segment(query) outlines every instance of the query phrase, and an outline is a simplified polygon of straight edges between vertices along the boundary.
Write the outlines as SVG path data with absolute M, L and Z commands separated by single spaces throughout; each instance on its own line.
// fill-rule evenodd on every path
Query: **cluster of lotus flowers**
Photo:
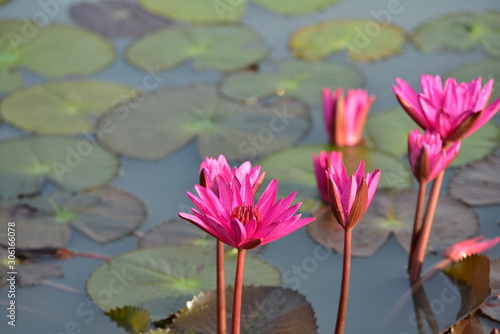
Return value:
M 410 280 L 415 281 L 419 276 L 445 169 L 458 154 L 461 140 L 480 128 L 500 109 L 500 98 L 488 106 L 488 101 L 493 88 L 493 80 L 489 80 L 483 87 L 479 78 L 468 83 L 457 83 L 452 77 L 443 84 L 440 76 L 421 75 L 421 93 L 417 93 L 409 84 L 398 78 L 393 90 L 402 106 L 408 114 L 423 130 L 417 128 L 408 134 L 408 159 L 413 173 L 420 185 L 420 195 L 416 207 L 415 220 L 409 264 Z M 247 161 L 238 167 L 230 167 L 222 154 L 218 159 L 206 158 L 200 166 L 200 183 L 194 187 L 197 194 L 187 193 L 196 208 L 192 208 L 192 213 L 178 213 L 181 217 L 218 239 L 218 254 L 224 243 L 239 250 L 234 296 L 232 333 L 239 333 L 239 324 L 241 301 L 241 290 L 245 251 L 272 242 L 312 222 L 315 218 L 303 218 L 297 211 L 302 203 L 293 204 L 296 193 L 277 200 L 278 180 L 271 180 L 257 200 L 256 194 L 264 179 L 265 173 Z M 353 175 L 348 174 L 340 152 L 322 152 L 312 158 L 320 197 L 325 204 L 329 205 L 335 219 L 345 231 L 344 254 L 344 270 L 335 333 L 343 333 L 349 281 L 351 231 L 361 219 L 373 198 L 380 178 L 380 170 L 376 169 L 371 173 L 366 173 L 363 160 Z M 360 89 L 348 91 L 345 96 L 342 87 L 332 92 L 326 88 L 323 92 L 324 117 L 326 129 L 330 143 L 338 147 L 357 145 L 362 141 L 362 135 L 367 116 L 375 97 Z M 497 243 L 500 238 L 484 241 L 479 237 L 454 245 L 446 253 L 453 261 L 474 252 L 481 251 Z M 426 184 L 435 179 L 424 216 L 423 212 Z M 225 313 L 219 313 L 219 333 L 225 333 Z M 218 278 L 223 269 L 218 255 Z M 219 291 L 219 302 L 225 300 L 223 292 Z M 218 291 L 225 286 L 218 280 Z

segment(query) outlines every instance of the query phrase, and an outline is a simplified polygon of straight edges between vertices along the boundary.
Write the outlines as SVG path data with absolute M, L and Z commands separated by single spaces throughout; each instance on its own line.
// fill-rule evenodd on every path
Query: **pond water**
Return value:
M 410 299 L 389 321 L 386 317 L 407 289 L 406 268 L 407 254 L 392 237 L 372 258 L 353 258 L 352 265 L 350 296 L 345 333 L 418 333 Z M 45 333 L 49 334 L 74 333 L 125 333 L 93 306 L 85 291 L 85 284 L 89 275 L 102 261 L 93 259 L 75 258 L 64 263 L 64 277 L 52 281 L 72 287 L 81 293 L 66 292 L 47 285 L 18 289 L 17 300 L 19 307 L 16 328 L 8 327 L 3 316 L 0 322 L 0 333 Z M 267 246 L 261 257 L 283 271 L 285 286 L 297 289 L 307 297 L 315 310 L 320 333 L 332 333 L 334 328 L 340 284 L 342 261 L 341 256 L 319 247 L 302 229 Z M 135 195 L 145 203 L 148 211 L 147 221 L 139 230 L 144 231 L 178 213 L 180 207 L 191 205 L 184 193 L 197 182 L 200 159 L 193 142 L 160 161 L 152 162 L 121 158 L 122 170 L 111 184 Z M 463 53 L 437 51 L 423 53 L 408 41 L 401 54 L 376 62 L 354 64 L 366 77 L 366 89 L 377 97 L 371 112 L 375 112 L 399 106 L 391 89 L 396 77 L 401 77 L 416 88 L 420 73 L 444 75 L 458 66 L 489 57 L 479 48 Z M 257 32 L 271 50 L 270 59 L 292 58 L 287 45 L 291 34 L 302 26 L 323 21 L 342 18 L 376 18 L 377 13 L 387 9 L 392 0 L 343 0 L 321 11 L 287 18 L 272 13 L 252 3 L 248 7 L 242 22 Z M 482 12 L 489 9 L 500 9 L 499 1 L 431 0 L 399 0 L 400 12 L 390 16 L 390 23 L 400 26 L 408 33 L 424 20 L 444 14 L 462 11 Z M 116 39 L 117 59 L 113 64 L 90 78 L 114 81 L 140 87 L 146 74 L 130 66 L 123 60 L 123 51 L 131 39 Z M 217 83 L 223 75 L 214 71 L 195 72 L 190 64 L 185 64 L 160 75 L 157 86 L 182 86 L 195 82 Z M 93 242 L 77 233 L 73 233 L 68 247 L 75 251 L 88 251 L 113 256 L 135 248 L 138 240 L 133 236 L 103 245 Z M 426 284 L 426 291 L 430 300 L 441 309 L 435 311 L 444 317 L 455 314 L 460 306 L 458 302 L 440 303 L 441 292 L 446 286 L 446 276 L 439 274 Z M 0 8 L 0 19 L 30 18 L 35 13 L 42 10 L 41 1 L 16 0 Z M 496 206 L 473 208 L 480 218 L 480 234 L 490 237 L 499 235 L 500 208 Z M 320 107 L 312 107 L 313 128 L 301 144 L 326 142 Z M 68 6 L 81 1 L 60 1 L 59 8 L 50 18 L 51 22 L 76 24 L 68 17 Z M 4 124 L 0 128 L 0 138 L 19 137 L 23 133 Z M 27 84 L 42 83 L 45 79 L 24 71 Z M 424 270 L 441 259 L 441 255 L 429 255 L 426 260 Z M 348 63 L 347 57 L 341 53 L 327 58 L 332 61 Z M 492 258 L 500 256 L 500 246 L 485 252 Z M 0 290 L 0 300 L 5 301 L 5 290 Z M 382 327 L 387 319 L 388 327 Z

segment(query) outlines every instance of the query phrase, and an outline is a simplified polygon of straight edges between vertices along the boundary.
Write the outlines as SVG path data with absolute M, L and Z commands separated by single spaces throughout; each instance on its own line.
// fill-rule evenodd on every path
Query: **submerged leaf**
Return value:
M 450 195 L 461 200 L 469 205 L 491 205 L 500 204 L 500 178 L 497 176 L 500 169 L 500 156 L 496 155 L 464 167 L 457 171 L 451 178 L 448 184 Z
M 105 314 L 120 327 L 121 327 L 130 334 L 137 334 L 145 332 L 150 329 L 150 320 L 148 312 L 142 308 L 131 306 L 124 306 L 107 311 Z
M 409 252 L 417 194 L 416 190 L 384 191 L 378 190 L 365 214 L 356 227 L 352 232 L 352 256 L 370 257 L 383 245 L 392 233 L 401 246 Z M 440 196 L 428 245 L 428 251 L 434 252 L 443 250 L 449 246 L 477 234 L 479 227 L 478 218 L 472 209 L 449 197 Z M 328 207 L 316 213 L 318 219 L 307 226 L 307 231 L 312 238 L 326 248 L 331 248 L 340 253 L 343 251 L 344 232 L 336 222 Z
M 44 134 L 75 134 L 88 132 L 93 129 L 96 117 L 102 114 L 115 105 L 137 94 L 132 87 L 109 82 L 93 81 L 67 81 L 65 82 L 49 83 L 41 85 L 35 85 L 10 95 L 3 100 L 0 105 L 0 113 L 6 121 L 26 131 Z
M 70 7 L 70 14 L 73 19 L 83 26 L 109 38 L 126 37 L 137 37 L 149 32 L 166 26 L 172 24 L 169 20 L 152 15 L 141 8 L 137 4 L 125 1 L 109 0 L 95 3 L 78 3 Z
M 392 56 L 402 51 L 405 40 L 404 31 L 397 26 L 367 19 L 354 19 L 352 20 L 340 20 L 325 22 L 304 27 L 297 31 L 293 34 L 289 43 L 293 53 L 296 57 L 311 60 L 318 60 L 338 51 L 345 50 L 350 60 L 359 62 L 366 61 L 372 61 Z
M 311 0 L 307 1 L 299 0 L 252 0 L 255 2 L 269 10 L 275 12 L 279 14 L 288 15 L 294 15 L 317 11 L 335 3 L 339 0 Z
M 154 92 L 137 102 L 137 106 L 130 111 L 125 104 L 112 110 L 103 119 L 116 125 L 114 131 L 103 135 L 101 139 L 106 146 L 119 153 L 132 157 L 144 159 L 160 159 L 180 148 L 195 138 L 201 156 L 217 156 L 224 153 L 229 160 L 243 160 L 265 155 L 292 145 L 302 138 L 310 128 L 310 116 L 306 107 L 297 101 L 283 100 L 273 105 L 259 105 L 245 106 L 220 99 L 213 85 L 198 85 L 184 88 L 175 88 L 171 87 Z
M 308 333 L 317 333 L 317 326 L 313 308 L 303 295 L 296 291 L 286 288 L 265 286 L 261 287 L 248 286 L 243 287 L 241 311 L 241 333 L 253 334 Z M 217 333 L 217 295 L 216 290 L 202 292 L 189 302 L 187 307 L 179 311 L 175 316 L 172 327 L 177 328 L 190 329 L 202 333 Z M 227 321 L 231 322 L 233 288 L 226 289 Z
M 135 250 L 115 257 L 99 266 L 91 275 L 87 283 L 87 291 L 95 303 L 104 310 L 107 310 L 125 305 L 137 306 L 146 309 L 150 314 L 153 321 L 162 319 L 181 308 L 196 294 L 203 290 L 215 288 L 216 283 L 215 278 L 216 265 L 213 247 L 191 246 L 169 246 Z M 245 266 L 245 284 L 261 285 L 266 284 L 281 285 L 281 274 L 276 268 L 256 258 L 247 256 Z M 230 285 L 234 280 L 236 261 L 234 257 L 230 256 L 226 258 L 226 282 Z M 119 292 L 112 294 L 107 289 L 109 280 L 114 277 L 117 281 Z
M 213 27 L 193 26 L 176 26 L 155 31 L 134 42 L 127 50 L 126 57 L 135 67 L 145 70 L 165 71 L 189 60 L 193 60 L 193 65 L 196 70 L 212 69 L 222 71 L 241 69 L 258 62 L 266 57 L 268 50 L 259 43 L 260 37 L 250 29 L 238 26 L 217 26 Z
M 339 87 L 346 89 L 356 88 L 362 86 L 364 79 L 362 73 L 355 68 L 344 65 L 327 63 L 325 62 L 311 63 L 295 60 L 282 60 L 276 63 L 277 67 L 275 71 L 269 73 L 241 72 L 229 75 L 222 83 L 221 92 L 229 97 L 245 101 L 248 103 L 254 102 L 260 98 L 274 95 L 275 96 L 294 97 L 303 101 L 309 104 L 321 104 L 321 91 L 325 86 L 333 90 Z
M 35 136 L 5 140 L 0 142 L 0 161 L 9 161 L 0 165 L 0 197 L 11 197 L 36 193 L 40 191 L 45 181 L 48 180 L 65 190 L 78 191 L 98 186 L 108 182 L 116 175 L 119 165 L 118 158 L 105 150 L 95 143 L 88 140 L 66 137 L 39 137 Z

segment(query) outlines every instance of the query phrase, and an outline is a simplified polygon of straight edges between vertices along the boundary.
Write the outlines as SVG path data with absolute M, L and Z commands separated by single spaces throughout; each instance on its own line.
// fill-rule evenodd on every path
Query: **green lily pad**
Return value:
M 453 77 L 459 82 L 468 82 L 481 76 L 483 80 L 483 83 L 492 78 L 498 83 L 500 80 L 500 60 L 490 59 L 491 60 L 486 60 L 469 64 L 451 71 L 448 75 L 449 78 Z M 490 102 L 500 98 L 500 88 L 494 89 L 490 98 Z
M 483 304 L 481 308 L 481 312 L 490 318 L 499 322 L 500 322 L 500 268 L 500 259 L 495 259 L 490 261 L 490 279 L 491 295 L 489 299 Z
M 317 333 L 318 328 L 312 306 L 303 295 L 296 291 L 287 288 L 266 286 L 259 287 L 247 286 L 242 290 L 241 321 L 241 332 L 251 334 L 312 333 Z M 172 328 L 190 329 L 202 333 L 217 333 L 217 294 L 216 290 L 202 292 L 189 302 L 187 307 L 179 311 L 174 317 Z M 231 324 L 232 302 L 234 289 L 231 287 L 226 289 L 227 323 Z
M 64 137 L 26 137 L 18 139 L 5 140 L 0 142 L 0 160 L 10 162 L 0 164 L 0 196 L 7 197 L 38 193 L 47 179 L 57 186 L 70 191 L 77 191 L 98 186 L 108 182 L 117 174 L 119 163 L 117 157 L 106 151 L 96 144 L 88 140 Z
M 267 9 L 276 13 L 286 15 L 294 15 L 317 11 L 335 3 L 339 0 L 312 0 L 308 1 L 296 0 L 282 0 L 278 1 L 274 0 L 252 0 Z
M 451 178 L 448 184 L 450 195 L 464 202 L 469 205 L 493 205 L 500 204 L 500 180 L 497 173 L 500 169 L 500 156 L 491 156 L 486 159 L 464 167 L 456 172 Z
M 267 48 L 259 44 L 260 37 L 250 29 L 238 26 L 217 26 L 213 27 L 193 26 L 177 26 L 169 28 L 162 29 L 146 35 L 132 44 L 126 52 L 126 57 L 131 64 L 143 70 L 152 69 L 162 71 L 170 69 L 192 59 L 195 70 L 211 69 L 222 71 L 228 71 L 241 69 L 258 62 L 265 58 L 268 52 Z
M 197 85 L 184 88 L 170 87 L 152 93 L 142 98 L 132 110 L 124 106 L 119 106 L 108 113 L 104 119 L 116 125 L 115 130 L 100 137 L 105 146 L 123 155 L 144 159 L 160 159 L 180 148 L 195 138 L 201 156 L 217 156 L 224 153 L 229 160 L 246 160 L 265 155 L 292 145 L 301 139 L 310 128 L 310 116 L 306 107 L 297 101 L 283 100 L 273 105 L 260 105 L 244 106 L 221 99 L 217 94 L 216 87 L 211 85 Z
M 470 135 L 462 141 L 459 152 L 456 158 L 450 165 L 450 167 L 455 167 L 479 160 L 494 152 L 500 143 L 500 127 L 491 121 L 482 126 L 482 127 Z
M 186 0 L 182 1 L 170 0 L 140 0 L 139 4 L 147 10 L 155 14 L 172 19 L 198 23 L 232 23 L 238 21 L 242 16 L 245 10 L 246 4 L 246 0 L 231 1 L 219 0 L 212 1 L 200 0 Z
M 260 98 L 275 95 L 275 96 L 294 97 L 307 103 L 316 105 L 321 103 L 321 92 L 324 87 L 335 89 L 342 86 L 346 89 L 356 88 L 362 86 L 364 82 L 363 74 L 355 68 L 344 64 L 320 63 L 312 63 L 295 60 L 281 60 L 276 63 L 277 67 L 275 71 L 268 73 L 242 72 L 229 75 L 223 82 L 221 89 L 222 93 L 231 98 L 244 101 L 249 104 Z
M 181 308 L 196 294 L 203 290 L 216 288 L 216 276 L 215 251 L 213 247 L 193 246 L 179 246 L 177 247 L 161 247 L 135 250 L 118 256 L 100 265 L 91 275 L 87 282 L 87 290 L 96 305 L 104 310 L 108 310 L 126 305 L 130 305 L 144 308 L 149 312 L 153 321 L 162 319 Z M 245 263 L 245 284 L 264 285 L 281 285 L 281 274 L 278 269 L 256 258 L 247 256 Z M 226 262 L 226 283 L 234 282 L 234 276 L 236 261 L 235 257 L 227 257 Z M 112 278 L 116 283 L 111 290 L 109 283 Z
M 320 23 L 304 27 L 300 29 L 293 34 L 289 44 L 295 57 L 311 60 L 318 60 L 338 51 L 345 50 L 350 60 L 359 62 L 379 60 L 383 58 L 392 56 L 402 51 L 405 40 L 404 31 L 397 26 L 367 19 L 355 19 L 351 20 L 338 20 Z
M 93 129 L 96 117 L 104 113 L 112 107 L 136 94 L 132 87 L 109 82 L 93 81 L 68 81 L 32 86 L 8 96 L 0 103 L 0 112 L 4 119 L 13 125 L 27 131 L 44 134 L 75 134 L 88 132 Z
M 370 257 L 385 243 L 392 233 L 400 245 L 408 252 L 410 247 L 417 196 L 417 191 L 411 190 L 390 191 L 386 190 L 377 190 L 370 206 L 352 233 L 352 256 Z M 479 229 L 479 221 L 474 211 L 456 200 L 444 195 L 440 196 L 428 245 L 428 251 L 433 252 L 441 251 L 458 242 L 476 235 Z M 308 233 L 315 241 L 327 248 L 331 248 L 337 252 L 342 253 L 343 249 L 344 232 L 331 213 L 329 206 L 316 211 L 317 219 L 307 226 Z
M 13 0 L 0 0 L 0 5 L 3 5 Z
M 0 68 L 10 71 L 14 71 L 20 67 L 24 67 L 48 78 L 59 78 L 69 75 L 85 75 L 99 71 L 111 63 L 114 59 L 114 48 L 112 44 L 98 35 L 89 31 L 70 26 L 54 25 L 39 27 L 26 19 L 25 21 L 0 21 L 0 39 L 1 43 L 0 60 Z M 2 79 L 0 91 L 6 91 L 10 86 L 4 86 L 6 79 Z
M 141 308 L 132 306 L 125 306 L 119 308 L 113 309 L 105 312 L 106 315 L 120 327 L 121 327 L 130 334 L 139 334 L 148 331 L 150 328 L 150 322 L 149 313 L 145 310 Z
M 423 51 L 431 51 L 439 48 L 447 50 L 468 51 L 481 44 L 487 53 L 493 57 L 500 57 L 500 43 L 498 43 L 500 36 L 499 28 L 500 16 L 500 12 L 496 11 L 489 11 L 482 14 L 467 12 L 448 14 L 434 18 L 423 23 L 415 29 L 411 37 L 412 41 Z
M 23 86 L 24 81 L 22 76 L 19 72 L 14 69 L 6 68 L 0 68 L 0 94 L 9 92 L 19 88 Z
M 281 195 L 288 194 L 294 191 L 299 191 L 295 200 L 305 202 L 301 208 L 302 211 L 312 211 L 317 208 L 320 204 L 319 194 L 317 189 L 316 180 L 313 168 L 312 155 L 317 154 L 324 150 L 329 152 L 333 150 L 338 150 L 342 152 L 349 173 L 354 173 L 361 160 L 365 160 L 365 170 L 371 172 L 376 168 L 381 169 L 381 175 L 378 189 L 386 188 L 401 189 L 411 187 L 412 181 L 412 175 L 406 163 L 382 152 L 362 146 L 354 146 L 342 148 L 336 148 L 333 146 L 319 145 L 315 145 L 299 146 L 287 149 L 265 158 L 260 162 L 263 170 L 266 170 L 266 178 L 271 179 L 276 178 L 279 182 L 279 191 Z

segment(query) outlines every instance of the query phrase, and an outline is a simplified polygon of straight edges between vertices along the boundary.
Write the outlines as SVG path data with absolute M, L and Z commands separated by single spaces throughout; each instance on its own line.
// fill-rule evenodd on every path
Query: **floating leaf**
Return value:
M 481 44 L 487 53 L 491 56 L 496 57 L 500 57 L 500 44 L 497 42 L 500 37 L 499 27 L 500 17 L 500 12 L 496 11 L 489 11 L 482 14 L 467 12 L 448 14 L 437 17 L 423 23 L 415 29 L 411 37 L 414 43 L 423 51 L 431 51 L 440 48 L 461 51 L 467 51 L 473 49 L 477 44 Z
M 70 225 L 88 237 L 97 242 L 104 243 L 116 240 L 130 234 L 138 228 L 145 220 L 146 210 L 143 203 L 129 193 L 110 187 L 103 187 L 89 191 L 72 194 L 57 192 L 14 204 L 6 211 L 10 213 L 3 221 L 15 221 L 18 232 L 17 244 L 19 248 L 31 249 L 36 248 L 58 248 L 65 247 L 68 240 Z M 0 233 L 0 243 L 5 245 L 6 238 Z
M 145 310 L 141 308 L 132 306 L 125 306 L 119 308 L 113 309 L 104 313 L 120 327 L 124 328 L 129 334 L 139 334 L 148 331 L 150 328 L 150 322 L 149 313 Z
M 399 27 L 373 20 L 365 19 L 355 19 L 353 20 L 340 20 L 325 22 L 304 27 L 293 34 L 290 41 L 290 46 L 294 55 L 299 58 L 310 60 L 318 60 L 341 50 L 346 50 L 349 58 L 353 61 L 372 61 L 391 56 L 401 52 L 405 41 L 404 32 Z
M 282 0 L 278 1 L 274 0 L 252 0 L 255 2 L 269 10 L 275 12 L 279 14 L 288 15 L 296 15 L 319 10 L 333 4 L 339 0 L 312 0 L 308 1 L 296 0 Z
M 3 5 L 13 0 L 0 0 L 0 5 Z
M 487 328 L 481 323 L 480 318 L 478 312 L 475 312 L 474 314 L 459 321 L 449 329 L 441 334 L 495 334 L 491 330 Z
M 70 14 L 73 19 L 83 26 L 100 34 L 108 38 L 129 37 L 137 37 L 149 32 L 166 26 L 172 24 L 169 20 L 152 15 L 134 3 L 124 1 L 108 0 L 108 1 L 93 3 L 79 3 L 75 4 L 70 7 Z
M 482 126 L 482 127 L 470 135 L 462 141 L 458 155 L 454 161 L 449 165 L 452 167 L 456 167 L 484 158 L 493 152 L 500 145 L 500 127 L 491 121 Z
M 459 82 L 468 82 L 481 76 L 483 80 L 483 84 L 488 80 L 492 78 L 498 83 L 500 80 L 500 60 L 489 59 L 491 60 L 487 60 L 469 64 L 460 68 L 454 70 L 449 73 L 448 77 L 453 77 Z M 490 101 L 493 101 L 500 98 L 500 88 L 498 88 L 493 90 Z
M 500 322 L 500 259 L 495 259 L 490 261 L 490 279 L 491 295 L 490 297 L 481 308 L 481 312 L 487 316 L 492 319 Z
M 107 310 L 125 305 L 137 306 L 146 309 L 150 314 L 153 321 L 162 319 L 184 306 L 186 302 L 202 290 L 215 288 L 216 283 L 215 278 L 216 267 L 214 247 L 179 246 L 177 247 L 161 247 L 135 250 L 118 256 L 100 265 L 91 275 L 87 283 L 87 291 L 95 303 L 104 310 Z M 261 285 L 266 284 L 281 285 L 281 274 L 276 268 L 256 258 L 247 256 L 245 266 L 245 284 Z M 235 257 L 226 257 L 226 283 L 231 284 L 235 279 L 231 276 L 235 271 L 236 261 Z M 112 277 L 118 281 L 114 289 L 119 291 L 114 293 L 107 288 Z
M 472 164 L 462 168 L 453 175 L 448 184 L 450 195 L 464 202 L 469 205 L 491 205 L 500 204 L 500 180 L 497 173 L 500 169 L 500 156 L 491 156 L 486 159 Z
M 301 210 L 307 211 L 313 209 L 319 205 L 319 194 L 317 188 L 315 175 L 313 170 L 312 155 L 318 154 L 323 150 L 328 151 L 339 150 L 343 153 L 344 161 L 347 165 L 349 173 L 354 173 L 358 166 L 361 159 L 365 161 L 366 170 L 372 171 L 376 168 L 381 169 L 381 178 L 378 188 L 392 188 L 396 189 L 409 188 L 412 182 L 412 175 L 406 163 L 382 152 L 362 146 L 356 146 L 341 148 L 325 145 L 309 145 L 305 146 L 299 146 L 287 149 L 265 158 L 260 163 L 265 171 L 268 179 L 277 178 L 280 186 L 279 189 L 281 195 L 288 194 L 294 191 L 298 191 L 297 200 L 303 201 L 307 202 L 307 207 L 302 206 Z
M 364 80 L 363 75 L 356 69 L 350 66 L 327 63 L 310 63 L 302 61 L 292 60 L 283 60 L 278 62 L 276 71 L 268 73 L 242 72 L 233 74 L 229 76 L 223 81 L 221 91 L 230 98 L 234 98 L 240 100 L 244 100 L 248 103 L 256 101 L 256 99 L 273 95 L 297 98 L 309 104 L 321 104 L 321 92 L 324 86 L 333 89 L 343 86 L 345 90 L 362 86 Z
M 149 34 L 134 42 L 128 49 L 126 53 L 127 59 L 135 66 L 143 70 L 152 69 L 159 71 L 167 70 L 191 59 L 196 70 L 211 69 L 222 71 L 241 69 L 258 62 L 267 56 L 268 50 L 264 47 L 256 43 L 260 40 L 259 36 L 249 29 L 238 26 L 220 26 L 214 27 L 192 26 L 174 26 L 176 27 L 162 29 Z
M 392 233 L 403 248 L 409 252 L 417 195 L 417 191 L 413 190 L 389 191 L 378 190 L 365 214 L 353 231 L 352 256 L 370 257 L 385 243 Z M 428 245 L 428 251 L 434 252 L 443 250 L 453 244 L 476 235 L 479 229 L 478 218 L 472 209 L 449 197 L 440 196 Z M 325 248 L 331 248 L 340 253 L 343 251 L 344 232 L 336 221 L 328 208 L 324 208 L 316 213 L 318 219 L 306 227 L 310 236 Z
M 5 68 L 0 67 L 0 94 L 8 92 L 14 90 L 23 86 L 23 78 L 20 73 L 13 69 Z M 0 64 L 2 62 L 0 58 Z M 1 53 L 0 57 L 2 57 Z
M 114 48 L 107 40 L 89 31 L 70 26 L 54 25 L 39 27 L 31 21 L 0 21 L 0 67 L 4 73 L 0 75 L 2 77 L 0 91 L 6 91 L 18 86 L 20 77 L 14 75 L 16 68 L 25 67 L 41 75 L 51 78 L 60 78 L 71 74 L 82 75 L 89 74 L 101 70 L 112 62 L 114 58 Z M 5 71 L 9 72 L 12 78 L 18 82 L 14 85 L 5 81 Z
M 101 139 L 106 146 L 119 153 L 127 156 L 144 159 L 160 159 L 185 145 L 190 141 L 196 138 L 200 156 L 217 156 L 222 153 L 230 160 L 243 160 L 265 155 L 292 145 L 302 138 L 310 128 L 310 116 L 306 107 L 297 101 L 283 100 L 274 105 L 260 105 L 244 106 L 224 100 L 217 96 L 216 87 L 209 85 L 198 85 L 184 88 L 168 88 L 154 92 L 137 102 L 137 106 L 131 110 L 125 105 L 119 106 L 108 113 L 105 119 L 116 126 L 113 132 L 103 135 Z
M 170 0 L 140 0 L 139 4 L 148 10 L 155 14 L 167 17 L 176 20 L 200 23 L 230 23 L 238 21 L 243 15 L 246 5 L 246 0 L 231 1 L 219 0 L 212 1 L 200 0 L 186 0 L 182 1 Z
M 317 333 L 318 328 L 312 306 L 303 295 L 296 291 L 287 288 L 267 286 L 263 287 L 243 286 L 241 312 L 241 333 L 258 334 L 264 333 L 268 334 L 291 333 Z M 217 333 L 217 294 L 216 290 L 202 292 L 189 302 L 187 307 L 179 311 L 175 316 L 172 327 L 188 329 L 203 333 Z M 227 321 L 231 323 L 233 288 L 226 289 Z
M 4 119 L 23 130 L 44 134 L 74 134 L 83 133 L 93 130 L 95 118 L 120 102 L 126 100 L 137 93 L 130 87 L 109 82 L 93 81 L 68 81 L 32 86 L 10 95 L 3 100 L 0 105 L 0 112 Z
M 69 191 L 77 191 L 98 186 L 111 180 L 117 172 L 119 167 L 119 162 L 116 157 L 89 140 L 65 137 L 26 137 L 19 139 L 4 140 L 0 142 L 0 161 L 9 161 L 0 165 L 0 196 L 11 197 L 23 194 L 32 194 L 41 190 L 45 180 L 49 180 L 56 185 Z

